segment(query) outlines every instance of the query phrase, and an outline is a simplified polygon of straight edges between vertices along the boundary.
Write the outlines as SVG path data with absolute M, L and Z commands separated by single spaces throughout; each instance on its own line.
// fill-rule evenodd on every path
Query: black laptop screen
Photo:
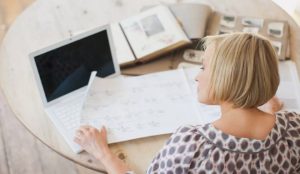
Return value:
M 105 77 L 115 73 L 112 55 L 110 50 L 110 46 L 108 38 L 107 31 L 105 30 L 73 42 L 58 48 L 42 54 L 35 57 L 34 58 L 45 94 L 48 102 L 53 100 L 59 97 L 69 93 L 82 87 L 87 85 L 89 80 L 90 75 L 92 71 L 97 70 L 97 77 Z

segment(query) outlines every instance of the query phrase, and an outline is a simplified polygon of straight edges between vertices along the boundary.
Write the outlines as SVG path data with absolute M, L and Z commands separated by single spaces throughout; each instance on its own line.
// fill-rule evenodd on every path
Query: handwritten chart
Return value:
M 108 79 L 95 78 L 88 95 L 81 116 L 83 123 L 92 125 L 99 128 L 101 125 L 105 125 L 108 130 L 108 142 L 110 143 L 123 141 L 143 137 L 174 132 L 180 126 L 186 124 L 194 124 L 199 122 L 198 117 L 199 114 L 193 97 L 188 83 L 184 71 L 181 69 L 135 77 L 131 77 L 127 78 L 123 77 Z

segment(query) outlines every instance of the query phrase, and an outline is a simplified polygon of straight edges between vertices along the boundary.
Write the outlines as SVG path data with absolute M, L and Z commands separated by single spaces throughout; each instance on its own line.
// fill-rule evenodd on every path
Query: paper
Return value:
M 111 30 L 113 42 L 115 46 L 114 49 L 115 47 L 116 56 L 119 64 L 124 64 L 126 63 L 135 61 L 135 58 L 131 50 L 121 29 L 118 22 L 111 24 Z
M 272 46 L 273 46 L 274 49 L 278 56 L 280 56 L 281 53 L 282 43 L 278 41 L 270 41 Z
M 193 63 L 182 62 L 178 64 L 177 68 L 187 68 L 198 67 L 199 70 L 201 66 L 202 65 L 200 65 Z
M 230 28 L 234 28 L 236 24 L 236 18 L 235 16 L 231 16 L 226 15 L 222 16 L 222 18 L 220 22 L 221 26 L 227 27 Z
M 243 32 L 253 33 L 257 34 L 259 32 L 259 28 L 257 27 L 244 27 L 243 30 Z
M 230 34 L 234 32 L 233 30 L 223 29 L 221 28 L 218 32 L 217 34 L 221 35 L 222 34 Z
M 262 28 L 263 26 L 263 24 L 264 20 L 262 19 L 249 17 L 245 17 L 242 19 L 242 23 L 244 26 L 253 27 L 257 27 Z
M 280 79 L 280 84 L 276 94 L 279 98 L 281 100 L 284 102 L 284 106 L 282 110 L 286 110 L 300 112 L 300 88 L 299 77 L 298 77 L 296 68 L 295 64 L 291 61 L 284 61 L 279 63 Z
M 276 38 L 281 38 L 283 35 L 284 23 L 282 22 L 272 22 L 268 24 L 268 34 L 271 36 L 278 37 Z
M 193 39 L 194 38 L 201 38 L 205 36 L 205 34 L 206 24 L 209 17 L 212 12 L 212 9 L 208 5 L 193 3 L 175 3 L 170 5 L 170 8 L 182 25 L 189 38 Z
M 108 142 L 113 143 L 143 137 L 169 133 L 174 132 L 180 125 L 189 124 L 201 123 L 198 119 L 199 114 L 195 104 L 183 70 L 178 70 L 168 71 L 161 73 L 156 73 L 142 76 L 126 78 L 122 77 L 110 79 L 104 79 L 96 78 L 93 83 L 82 112 L 81 116 L 83 124 L 90 124 L 98 128 L 104 124 L 108 129 Z

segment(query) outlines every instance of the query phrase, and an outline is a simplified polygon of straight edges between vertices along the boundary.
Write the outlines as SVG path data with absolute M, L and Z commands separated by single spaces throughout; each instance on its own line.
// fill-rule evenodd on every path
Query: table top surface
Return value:
M 136 1 L 132 0 L 121 1 L 121 0 L 112 1 L 106 0 L 89 0 L 88 3 L 83 0 L 66 0 L 62 1 L 58 0 L 46 1 L 38 0 L 22 13 L 16 20 L 7 33 L 0 48 L 0 85 L 4 93 L 9 104 L 17 117 L 26 127 L 32 134 L 52 149 L 65 157 L 86 167 L 99 171 L 105 171 L 101 163 L 85 152 L 78 154 L 73 153 L 46 114 L 39 94 L 30 63 L 28 55 L 32 52 L 67 38 L 73 33 L 109 23 L 118 21 L 138 12 L 143 6 L 157 4 L 163 1 L 155 0 L 151 1 L 143 0 Z M 280 8 L 270 0 L 247 0 L 243 1 L 235 0 L 224 1 L 216 0 L 181 1 L 170 0 L 164 0 L 163 3 L 188 3 L 192 2 L 209 4 L 214 10 L 233 15 L 248 16 L 287 20 L 290 26 L 290 43 L 291 57 L 296 63 L 299 71 L 300 59 L 300 49 L 296 50 L 300 43 L 300 30 L 296 23 Z M 161 135 L 134 140 L 110 145 L 111 150 L 127 163 L 132 169 L 138 173 L 144 173 L 153 158 L 166 141 L 169 135 Z

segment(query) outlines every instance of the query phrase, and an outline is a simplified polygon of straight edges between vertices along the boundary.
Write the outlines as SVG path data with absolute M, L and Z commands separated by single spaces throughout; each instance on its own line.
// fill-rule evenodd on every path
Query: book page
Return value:
M 158 5 L 139 14 L 128 18 L 120 22 L 120 24 L 127 39 L 133 51 L 136 58 L 141 58 L 162 49 L 176 44 L 181 41 L 185 41 L 186 43 L 190 42 L 186 35 L 176 20 L 176 19 L 168 8 L 162 5 Z
M 212 12 L 212 9 L 208 5 L 193 3 L 182 3 L 178 4 L 170 4 L 169 6 L 171 10 L 176 17 L 182 25 L 185 31 L 190 39 L 201 38 L 205 36 L 206 24 L 209 17 Z
M 111 143 L 149 136 L 170 133 L 174 132 L 179 126 L 187 124 L 194 124 L 199 122 L 197 118 L 198 113 L 191 97 L 191 93 L 182 70 L 175 70 L 135 77 L 120 77 L 108 79 L 95 78 L 82 111 L 81 118 L 82 124 L 90 124 L 98 128 L 102 125 L 107 126 L 108 136 L 108 142 Z
M 123 64 L 127 63 L 132 62 L 136 59 L 135 58 L 131 50 L 121 29 L 119 25 L 119 23 L 113 23 L 109 26 L 111 26 L 111 31 L 114 45 L 115 45 L 116 56 L 119 64 Z
M 190 39 L 195 39 L 204 37 L 205 35 L 206 24 L 208 19 L 212 12 L 212 10 L 210 6 L 205 4 L 199 3 L 172 3 L 167 5 L 177 19 L 179 23 L 183 28 L 185 32 Z M 146 10 L 154 7 L 156 5 L 147 5 L 149 6 L 144 6 L 141 10 L 141 11 L 145 11 Z

